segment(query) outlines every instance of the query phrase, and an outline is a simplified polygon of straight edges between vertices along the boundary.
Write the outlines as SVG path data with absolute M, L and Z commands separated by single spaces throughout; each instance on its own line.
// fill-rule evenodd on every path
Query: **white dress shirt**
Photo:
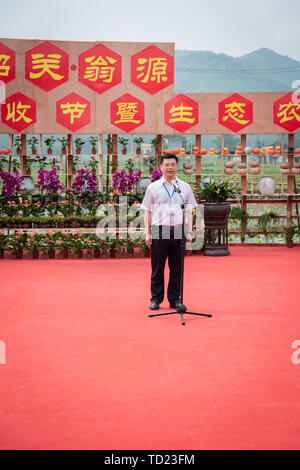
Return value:
M 150 184 L 147 188 L 141 207 L 144 210 L 151 212 L 151 225 L 161 225 L 172 226 L 182 224 L 183 220 L 183 212 L 181 207 L 182 203 L 182 199 L 178 193 L 174 191 L 174 186 L 168 183 L 162 175 L 162 178 Z M 180 189 L 183 200 L 187 203 L 186 210 L 191 211 L 198 206 L 194 196 L 190 185 L 176 177 L 176 183 Z

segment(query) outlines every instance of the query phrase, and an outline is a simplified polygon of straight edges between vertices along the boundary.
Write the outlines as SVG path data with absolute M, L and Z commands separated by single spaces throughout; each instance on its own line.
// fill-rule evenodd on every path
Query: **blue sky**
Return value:
M 279 53 L 300 61 L 300 30 L 299 26 L 300 10 L 300 0 L 254 0 L 250 2 L 245 0 L 126 0 L 49 0 L 14 0 L 0 3 L 1 27 L 0 36 L 16 38 L 90 41 L 118 41 L 175 42 L 176 49 L 207 50 L 235 56 L 239 56 L 263 47 L 272 49 Z

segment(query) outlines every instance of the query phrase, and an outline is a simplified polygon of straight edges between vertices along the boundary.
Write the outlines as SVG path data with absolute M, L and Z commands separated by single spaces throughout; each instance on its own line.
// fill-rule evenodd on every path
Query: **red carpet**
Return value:
M 1 307 L 0 324 L 0 340 L 6 344 L 6 364 L 0 364 L 0 449 L 300 449 L 300 366 L 292 362 L 292 342 L 300 339 L 299 318 L 299 280 L 300 248 L 230 247 L 231 256 L 218 258 L 195 256 L 186 258 L 185 283 L 185 302 L 190 310 L 214 314 L 212 318 L 185 315 L 186 325 L 182 327 L 179 315 L 148 318 L 150 259 L 118 260 L 0 260 Z

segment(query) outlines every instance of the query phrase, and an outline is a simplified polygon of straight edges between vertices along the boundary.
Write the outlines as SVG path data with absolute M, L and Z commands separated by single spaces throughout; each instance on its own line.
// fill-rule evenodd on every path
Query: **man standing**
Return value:
M 172 154 L 166 154 L 161 157 L 160 166 L 162 173 L 161 179 L 150 184 L 147 189 L 146 193 L 141 206 L 144 211 L 144 217 L 146 241 L 147 246 L 151 248 L 151 265 L 152 269 L 151 278 L 151 302 L 150 309 L 155 310 L 159 309 L 159 304 L 164 300 L 164 270 L 167 257 L 170 272 L 167 292 L 170 308 L 178 308 L 181 304 L 181 262 L 182 250 L 183 218 L 182 201 L 180 196 L 175 190 L 174 182 L 180 190 L 182 198 L 187 203 L 186 210 L 187 216 L 185 238 L 188 243 L 192 241 L 192 231 L 193 221 L 192 210 L 198 206 L 190 186 L 185 182 L 176 177 L 178 166 L 178 159 L 176 155 Z

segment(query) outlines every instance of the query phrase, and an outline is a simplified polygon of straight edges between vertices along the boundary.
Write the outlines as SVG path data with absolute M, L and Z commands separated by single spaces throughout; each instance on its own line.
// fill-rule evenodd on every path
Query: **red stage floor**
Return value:
M 150 259 L 116 260 L 0 260 L 1 311 L 0 320 L 0 340 L 6 344 L 6 364 L 0 364 L 0 449 L 223 449 L 300 449 L 300 365 L 296 359 L 300 357 L 292 346 L 293 342 L 300 339 L 299 304 L 299 282 L 300 248 L 244 247 L 230 247 L 231 256 L 218 258 L 195 256 L 186 258 L 185 283 L 185 302 L 190 310 L 213 314 L 212 318 L 185 315 L 186 325 L 182 327 L 179 315 L 148 318 Z

